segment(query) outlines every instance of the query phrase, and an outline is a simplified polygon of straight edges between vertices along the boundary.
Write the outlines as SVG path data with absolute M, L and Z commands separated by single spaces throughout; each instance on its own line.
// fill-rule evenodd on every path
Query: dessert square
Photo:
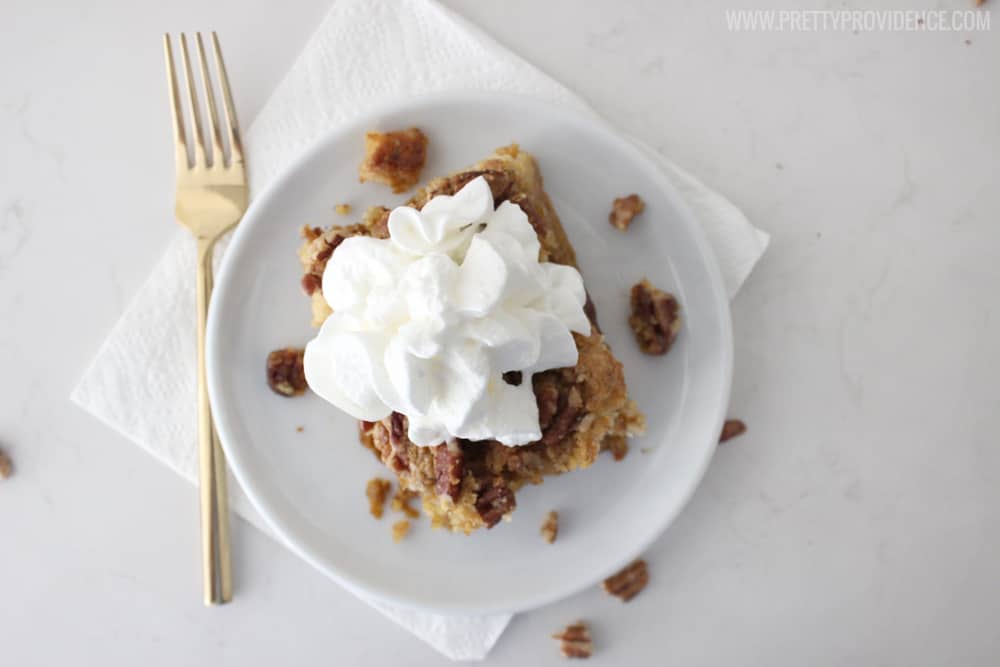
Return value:
M 507 383 L 531 382 L 538 407 L 542 439 L 522 446 L 507 446 L 492 440 L 457 440 L 430 447 L 417 446 L 407 438 L 407 416 L 396 412 L 378 422 L 359 422 L 360 441 L 397 475 L 401 488 L 420 494 L 424 510 L 434 525 L 466 533 L 493 526 L 516 509 L 516 491 L 526 484 L 540 484 L 544 477 L 591 466 L 601 451 L 610 450 L 623 457 L 628 437 L 644 430 L 644 418 L 628 396 L 621 363 L 613 355 L 599 327 L 589 298 L 586 310 L 592 326 L 589 335 L 572 333 L 579 354 L 576 366 L 540 372 L 529 378 L 517 373 L 504 374 Z M 542 177 L 533 156 L 511 144 L 471 167 L 427 182 L 406 204 L 419 210 L 436 195 L 452 195 L 480 175 L 488 184 L 496 206 L 507 201 L 523 209 L 540 242 L 539 260 L 577 267 L 574 250 L 544 189 Z M 372 207 L 357 224 L 303 229 L 304 242 L 299 253 L 304 272 L 301 285 L 312 300 L 313 325 L 320 326 L 332 312 L 321 294 L 322 277 L 328 260 L 345 239 L 354 236 L 388 237 L 389 208 Z

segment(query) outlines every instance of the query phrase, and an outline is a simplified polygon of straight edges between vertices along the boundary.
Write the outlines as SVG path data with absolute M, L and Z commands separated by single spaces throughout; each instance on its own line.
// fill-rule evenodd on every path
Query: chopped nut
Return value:
M 0 479 L 7 479 L 13 474 L 13 464 L 11 458 L 4 452 L 0 450 Z
M 372 516 L 379 520 L 383 516 L 384 508 L 391 486 L 391 482 L 385 479 L 375 477 L 369 480 L 366 486 L 366 495 L 369 501 L 369 510 Z
M 632 194 L 625 197 L 614 199 L 612 210 L 609 216 L 609 221 L 612 226 L 622 231 L 626 231 L 636 216 L 644 210 L 645 204 L 643 200 L 636 194 Z
M 408 533 L 410 528 L 410 522 L 404 519 L 393 524 L 392 529 L 392 538 L 395 543 L 398 543 L 404 539 Z
M 671 294 L 655 288 L 648 280 L 644 279 L 631 288 L 631 313 L 629 324 L 642 351 L 652 355 L 662 355 L 667 353 L 675 340 L 681 327 L 680 307 L 675 297 Z
M 604 590 L 610 594 L 619 598 L 624 602 L 628 602 L 647 586 L 649 579 L 647 565 L 644 560 L 638 559 L 616 574 L 606 579 L 603 584 Z
M 543 538 L 547 543 L 552 544 L 557 539 L 559 524 L 559 514 L 555 511 L 549 511 L 546 516 L 546 518 L 541 527 L 540 532 Z
M 746 432 L 746 427 L 745 423 L 737 419 L 727 419 L 724 423 L 720 436 L 719 443 L 723 443 Z
M 487 528 L 491 528 L 495 525 L 506 515 L 513 511 L 516 506 L 515 494 L 503 481 L 502 478 L 497 478 L 489 483 L 480 493 L 475 503 L 476 509 Z
M 352 210 L 350 205 L 345 203 L 335 205 L 335 212 L 340 215 L 348 215 Z
M 426 161 L 428 139 L 422 131 L 415 127 L 409 129 L 384 133 L 368 132 L 365 137 L 365 157 L 359 168 L 360 182 L 372 181 L 389 185 L 395 193 L 401 193 L 413 187 L 419 180 L 421 171 Z
M 300 348 L 284 348 L 270 352 L 266 362 L 267 379 L 268 385 L 274 392 L 286 397 L 294 396 L 303 394 L 307 387 L 303 366 L 303 360 L 304 350 Z
M 462 451 L 455 442 L 438 445 L 435 449 L 433 464 L 433 468 L 435 476 L 435 490 L 438 495 L 447 495 L 454 501 L 458 500 L 464 469 L 464 457 Z
M 560 648 L 562 656 L 569 658 L 579 658 L 583 659 L 588 658 L 592 655 L 593 647 L 591 636 L 587 624 L 583 621 L 579 621 L 568 626 L 559 633 L 551 635 L 553 638 L 561 641 Z
M 419 496 L 417 492 L 405 489 L 400 489 L 393 497 L 390 504 L 391 509 L 397 512 L 401 512 L 409 518 L 418 518 L 420 515 L 419 511 L 409 505 L 410 500 Z

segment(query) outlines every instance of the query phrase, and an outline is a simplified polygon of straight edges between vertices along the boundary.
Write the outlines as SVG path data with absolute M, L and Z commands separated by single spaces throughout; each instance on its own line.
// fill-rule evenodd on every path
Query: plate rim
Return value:
M 278 539 L 295 554 L 348 590 L 361 597 L 416 610 L 449 615 L 509 613 L 529 610 L 563 599 L 595 584 L 638 557 L 660 538 L 690 501 L 703 479 L 716 449 L 710 442 L 705 446 L 688 486 L 672 509 L 655 517 L 656 527 L 636 542 L 629 558 L 603 569 L 597 578 L 575 580 L 524 600 L 513 607 L 486 603 L 476 606 L 449 604 L 438 606 L 393 593 L 368 581 L 360 582 L 312 549 L 287 533 L 281 521 L 254 489 L 253 476 L 238 449 L 231 446 L 228 425 L 234 419 L 221 396 L 221 372 L 218 349 L 222 325 L 217 316 L 219 300 L 231 291 L 233 258 L 252 236 L 246 231 L 253 226 L 246 224 L 309 163 L 341 138 L 374 125 L 380 117 L 431 107 L 492 103 L 517 106 L 530 112 L 532 108 L 565 118 L 587 132 L 595 132 L 612 142 L 649 173 L 679 214 L 679 222 L 687 227 L 705 266 L 720 325 L 721 371 L 720 390 L 725 399 L 715 412 L 715 431 L 719 431 L 725 418 L 732 384 L 734 351 L 730 305 L 717 258 L 702 227 L 675 185 L 635 140 L 618 130 L 602 117 L 523 94 L 477 91 L 462 91 L 396 99 L 377 105 L 326 131 L 280 169 L 276 176 L 255 196 L 232 236 L 217 273 L 207 324 L 206 339 L 206 369 L 210 402 L 217 433 L 231 472 L 255 509 Z

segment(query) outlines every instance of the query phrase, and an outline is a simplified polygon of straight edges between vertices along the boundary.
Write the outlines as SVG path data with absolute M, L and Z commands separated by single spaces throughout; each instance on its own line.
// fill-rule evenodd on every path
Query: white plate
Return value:
M 325 137 L 255 200 L 234 235 L 214 291 L 208 329 L 209 385 L 216 424 L 233 472 L 258 510 L 293 550 L 346 587 L 386 601 L 446 613 L 479 613 L 525 610 L 566 596 L 596 583 L 642 552 L 671 522 L 694 491 L 716 447 L 730 389 L 732 357 L 728 304 L 715 260 L 702 233 L 673 187 L 647 157 L 602 122 L 523 98 L 496 95 L 466 94 L 413 102 L 368 114 Z M 371 204 L 399 205 L 404 199 L 380 185 L 359 185 L 356 172 L 363 153 L 363 131 L 394 129 L 416 125 L 431 139 L 424 176 L 442 175 L 486 157 L 494 148 L 516 141 L 537 157 L 548 190 L 575 250 L 603 330 L 625 368 L 630 392 L 648 417 L 648 434 L 633 441 L 628 458 L 616 464 L 606 453 L 592 467 L 519 491 L 512 521 L 467 537 L 431 529 L 426 521 L 417 522 L 404 542 L 394 545 L 389 536 L 393 513 L 377 522 L 369 515 L 364 486 L 373 475 L 393 477 L 357 440 L 356 421 L 313 395 L 288 400 L 272 393 L 265 384 L 265 357 L 274 348 L 303 345 L 312 335 L 308 301 L 299 287 L 300 269 L 296 254 L 301 226 L 350 222 Z M 629 287 L 643 277 L 679 296 L 685 321 L 677 344 L 665 358 L 641 355 L 627 325 Z M 612 198 L 636 191 L 646 200 L 646 210 L 625 235 L 612 228 L 607 219 Z M 557 543 L 548 546 L 539 536 L 539 526 L 548 510 L 558 509 L 562 523 Z M 352 217 L 335 216 L 333 206 L 344 201 L 353 205 Z

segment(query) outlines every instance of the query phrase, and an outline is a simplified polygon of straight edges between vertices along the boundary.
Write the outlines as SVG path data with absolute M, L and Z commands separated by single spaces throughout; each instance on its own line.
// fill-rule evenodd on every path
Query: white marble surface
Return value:
M 548 633 L 580 615 L 592 620 L 600 652 L 590 664 L 763 665 L 994 665 L 1000 657 L 1000 446 L 997 435 L 1000 318 L 995 291 L 1000 281 L 1000 186 L 1000 24 L 990 33 L 728 33 L 724 8 L 778 5 L 770 0 L 632 0 L 611 3 L 447 0 L 449 5 L 577 91 L 622 128 L 655 145 L 729 196 L 774 237 L 771 249 L 734 304 L 738 361 L 731 412 L 748 420 L 750 433 L 720 451 L 695 499 L 670 532 L 648 554 L 655 583 L 625 608 L 595 590 L 515 619 L 490 658 L 492 665 L 561 664 Z M 209 611 L 200 604 L 195 491 L 139 450 L 69 404 L 69 390 L 170 236 L 171 172 L 159 33 L 216 27 L 222 34 L 243 118 L 251 119 L 324 11 L 329 0 L 263 4 L 249 15 L 243 2 L 39 2 L 7 0 L 0 13 L 0 248 L 0 443 L 15 457 L 17 476 L 0 484 L 0 650 L 9 665 L 339 664 L 434 666 L 442 658 L 248 526 L 235 524 L 237 602 Z M 965 8 L 972 0 L 911 0 L 910 6 Z

